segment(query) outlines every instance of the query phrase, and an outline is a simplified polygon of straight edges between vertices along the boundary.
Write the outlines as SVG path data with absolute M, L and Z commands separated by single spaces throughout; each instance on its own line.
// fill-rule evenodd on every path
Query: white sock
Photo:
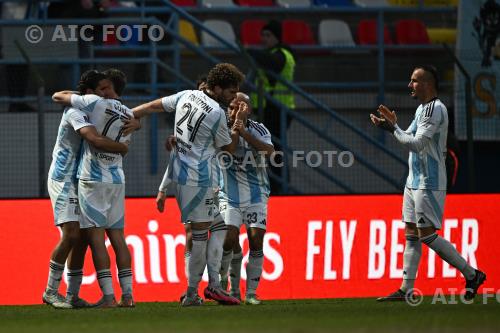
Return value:
M 230 275 L 231 292 L 239 294 L 240 292 L 240 282 L 241 272 L 242 258 L 242 253 L 240 252 L 238 253 L 233 253 L 233 256 L 230 265 L 229 275 Z
M 475 278 L 475 269 L 468 265 L 466 261 L 458 252 L 452 244 L 448 241 L 436 234 L 434 234 L 421 238 L 421 241 L 433 250 L 445 261 L 452 266 L 459 270 L 464 276 L 468 280 Z
M 185 251 L 184 255 L 185 269 L 185 274 L 187 280 L 189 277 L 189 262 L 191 254 L 191 252 L 189 251 Z
M 249 259 L 248 263 L 246 267 L 247 276 L 246 285 L 247 286 L 246 295 L 255 295 L 260 279 L 262 271 L 264 257 L 262 249 L 257 251 L 250 251 L 249 255 Z
M 112 283 L 112 277 L 111 273 L 109 269 L 105 269 L 97 272 L 97 279 L 102 292 L 105 297 L 108 296 L 113 296 L 114 298 L 114 291 Z
M 219 274 L 223 252 L 223 245 L 225 237 L 227 231 L 227 227 L 223 221 L 210 227 L 210 238 L 208 239 L 207 250 L 207 267 L 209 279 L 209 285 L 215 287 L 219 287 L 220 283 Z
M 406 235 L 406 244 L 404 249 L 403 262 L 403 279 L 402 284 L 400 289 L 405 292 L 406 292 L 414 288 L 414 285 L 419 264 L 421 256 L 422 248 L 421 242 L 417 236 L 413 235 Z
M 59 288 L 62 277 L 62 276 L 64 269 L 64 264 L 60 264 L 52 260 L 50 260 L 49 267 L 49 272 L 47 285 L 46 290 L 52 292 L 57 292 Z
M 68 299 L 72 298 L 76 298 L 78 297 L 82 281 L 83 275 L 83 271 L 82 269 L 76 270 L 69 270 L 68 268 L 67 277 L 67 284 L 68 282 L 67 291 L 67 297 Z
M 188 286 L 197 290 L 205 268 L 207 259 L 206 256 L 207 245 L 208 235 L 208 230 L 192 230 L 192 237 L 193 239 L 191 253 L 188 269 L 189 269 L 188 280 Z
M 223 251 L 222 260 L 221 259 L 220 275 L 223 279 L 225 277 L 227 278 L 228 273 L 230 264 L 233 256 L 233 251 L 231 250 L 227 251 Z
M 118 274 L 120 286 L 122 291 L 122 295 L 132 295 L 132 279 L 133 275 L 131 267 L 127 269 L 125 269 L 119 270 Z

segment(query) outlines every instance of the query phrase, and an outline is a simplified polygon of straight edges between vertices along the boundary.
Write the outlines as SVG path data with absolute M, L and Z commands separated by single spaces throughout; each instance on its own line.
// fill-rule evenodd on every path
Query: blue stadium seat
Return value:
M 313 0 L 313 5 L 318 6 L 337 7 L 344 7 L 349 6 L 351 7 L 355 5 L 352 2 L 352 0 Z

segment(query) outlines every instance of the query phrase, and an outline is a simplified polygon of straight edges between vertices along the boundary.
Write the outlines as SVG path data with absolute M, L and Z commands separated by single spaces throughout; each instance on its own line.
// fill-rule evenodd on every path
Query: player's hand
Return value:
M 173 149 L 176 145 L 176 139 L 174 135 L 171 135 L 166 139 L 165 144 L 165 149 L 170 152 L 170 151 L 174 150 Z
M 141 124 L 139 119 L 135 118 L 130 118 L 132 119 L 126 119 L 124 120 L 124 124 L 122 127 L 123 131 L 123 135 L 126 136 L 130 134 L 136 130 L 138 130 L 141 128 Z
M 386 119 L 378 117 L 373 114 L 370 114 L 370 118 L 373 124 L 382 129 L 390 132 L 394 132 L 395 127 L 388 121 Z
M 395 113 L 395 111 L 390 111 L 385 105 L 381 105 L 378 107 L 378 111 L 379 113 L 382 117 L 383 118 L 388 121 L 394 126 L 396 125 L 397 121 L 397 117 Z
M 239 133 L 239 135 L 243 135 L 246 131 L 245 126 L 242 120 L 236 119 L 232 127 L 233 132 L 234 131 L 238 131 Z
M 244 102 L 239 102 L 237 114 L 236 112 L 236 120 L 246 121 L 246 120 L 248 116 L 248 105 Z
M 156 200 L 157 208 L 159 212 L 163 212 L 165 207 L 166 194 L 163 192 L 159 191 Z

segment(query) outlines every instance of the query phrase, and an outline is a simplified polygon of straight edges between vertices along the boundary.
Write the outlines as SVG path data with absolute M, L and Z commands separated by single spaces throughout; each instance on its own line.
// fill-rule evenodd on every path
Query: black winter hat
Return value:
M 281 23 L 275 20 L 272 20 L 267 23 L 267 24 L 263 26 L 262 30 L 265 30 L 270 31 L 281 43 L 282 37 L 282 30 Z

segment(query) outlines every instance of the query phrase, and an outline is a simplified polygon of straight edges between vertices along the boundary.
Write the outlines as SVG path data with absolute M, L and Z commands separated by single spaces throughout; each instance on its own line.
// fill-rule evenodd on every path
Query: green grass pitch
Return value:
M 201 307 L 181 308 L 178 303 L 138 303 L 136 309 L 103 309 L 57 310 L 45 305 L 29 306 L 0 306 L 0 332 L 86 332 L 112 333 L 195 332 L 295 332 L 440 332 L 497 332 L 500 326 L 500 304 L 494 299 L 489 299 L 487 304 L 481 304 L 481 295 L 478 295 L 474 304 L 431 304 L 431 298 L 426 298 L 422 304 L 414 308 L 404 303 L 378 303 L 373 299 L 336 299 L 314 300 L 268 301 L 259 306 L 220 306 L 210 302 Z

